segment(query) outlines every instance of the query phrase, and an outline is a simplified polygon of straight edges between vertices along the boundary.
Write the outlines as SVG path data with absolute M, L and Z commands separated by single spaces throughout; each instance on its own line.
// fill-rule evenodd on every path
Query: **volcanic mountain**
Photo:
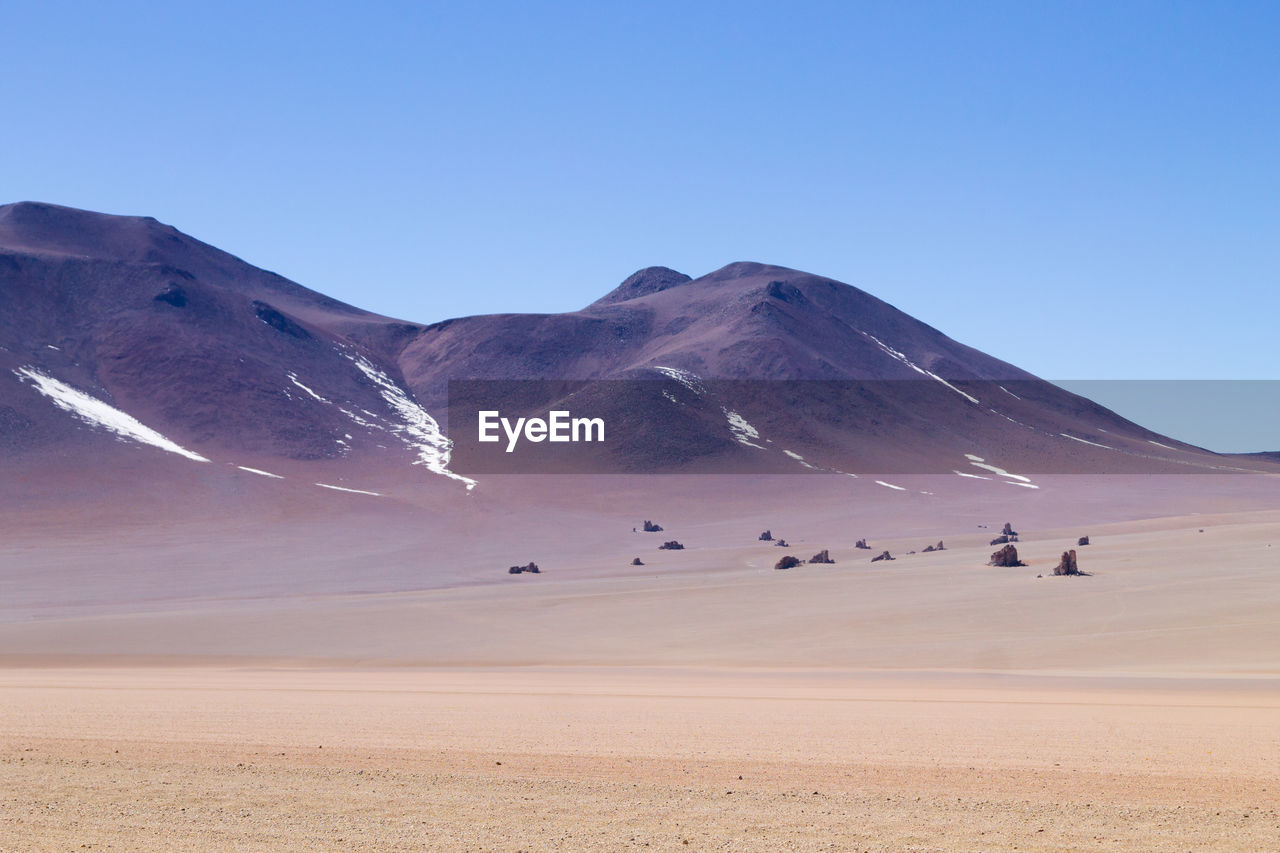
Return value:
M 1083 470 L 1143 472 L 1274 468 L 1268 459 L 1219 456 L 1145 430 L 1112 412 L 958 342 L 855 287 L 792 269 L 737 262 L 695 279 L 661 266 L 639 271 L 605 296 L 575 313 L 481 315 L 422 325 L 371 314 L 306 289 L 149 218 L 114 216 L 37 203 L 0 206 L 0 445 L 9 464 L 81 466 L 168 456 L 185 464 L 230 463 L 257 474 L 272 466 L 321 465 L 348 470 L 391 470 L 465 487 L 511 460 L 475 443 L 475 410 L 501 399 L 505 414 L 530 415 L 558 407 L 601 416 L 613 426 L 609 440 L 574 456 L 590 471 L 933 472 L 1032 485 L 1026 472 Z

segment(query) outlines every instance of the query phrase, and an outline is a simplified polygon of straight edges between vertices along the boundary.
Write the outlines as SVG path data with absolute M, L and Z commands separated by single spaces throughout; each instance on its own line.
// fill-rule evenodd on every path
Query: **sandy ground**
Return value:
M 678 850 L 1280 850 L 1280 694 L 1274 681 L 1172 681 L 779 671 L 677 670 L 300 671 L 211 668 L 8 669 L 0 673 L 0 848 L 7 850 Z
M 897 491 L 859 481 L 769 481 L 772 489 L 746 493 L 720 481 L 709 491 L 601 486 L 598 500 L 553 490 L 481 496 L 460 516 L 402 502 L 380 510 L 258 504 L 236 516 L 185 517 L 6 514 L 0 528 L 0 850 L 916 850 L 1280 850 L 1280 481 L 1188 478 L 1104 482 L 1063 479 L 1035 491 L 961 480 Z M 989 568 L 990 538 L 1006 519 L 1019 527 L 1024 568 Z M 1049 577 L 1059 555 L 1085 533 L 1093 544 L 1077 550 L 1086 578 Z M 827 547 L 837 563 L 774 571 L 781 554 L 807 557 Z M 534 559 L 546 570 L 538 576 L 507 576 L 505 566 Z M 792 543 L 786 550 L 755 539 L 766 526 Z M 668 530 L 651 536 L 630 529 L 655 516 Z M 687 551 L 658 552 L 664 538 L 685 541 Z M 945 552 L 907 554 L 944 538 Z M 869 563 L 884 548 L 899 559 Z

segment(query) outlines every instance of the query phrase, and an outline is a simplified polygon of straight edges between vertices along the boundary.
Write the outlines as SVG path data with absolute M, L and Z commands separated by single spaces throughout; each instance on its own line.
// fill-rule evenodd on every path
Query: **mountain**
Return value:
M 1031 485 L 1026 474 L 1038 472 L 1272 469 L 1272 460 L 1225 458 L 1150 432 L 1104 408 L 952 339 L 855 287 L 787 268 L 736 262 L 697 279 L 660 266 L 641 270 L 596 302 L 574 313 L 480 315 L 421 325 L 360 311 L 258 268 L 150 218 L 107 215 L 34 202 L 0 206 L 0 444 L 9 463 L 37 470 L 41 465 L 134 464 L 168 450 L 167 460 L 263 468 L 311 464 L 342 471 L 395 470 L 468 487 L 479 474 L 513 470 L 514 459 L 555 471 L 569 459 L 582 470 L 939 473 Z M 474 411 L 489 404 L 525 417 L 557 407 L 604 416 L 611 440 L 589 448 L 531 445 L 520 455 L 475 442 Z

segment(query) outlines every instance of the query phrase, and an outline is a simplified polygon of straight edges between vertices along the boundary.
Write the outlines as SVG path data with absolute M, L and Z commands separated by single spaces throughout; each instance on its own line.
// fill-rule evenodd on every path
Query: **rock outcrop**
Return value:
M 685 546 L 676 540 L 673 540 L 665 542 L 659 546 L 659 550 L 683 550 Z
M 836 562 L 830 557 L 828 549 L 824 549 L 810 558 L 808 562 L 812 564 L 833 564 Z
M 1016 547 L 1011 544 L 1006 544 L 992 554 L 988 565 L 996 567 L 1014 567 L 1026 565 L 1020 561 Z
M 537 564 L 531 561 L 529 564 L 522 566 L 512 566 L 508 569 L 509 574 L 534 573 L 540 573 L 540 569 Z
M 943 541 L 940 541 L 935 545 L 926 546 L 921 553 L 929 553 L 946 550 L 945 549 Z
M 1015 537 L 1018 535 L 1016 531 L 1014 531 L 1010 522 L 1006 522 L 1003 526 L 1001 533 L 1004 535 L 1011 537 Z
M 802 561 L 795 556 L 787 555 L 778 560 L 774 567 L 775 570 L 786 570 L 801 565 Z
M 780 547 L 790 547 L 788 543 L 785 539 L 779 539 L 774 542 L 775 546 Z
M 766 530 L 760 534 L 758 538 L 759 541 L 772 541 L 773 537 L 770 530 Z
M 895 559 L 888 550 L 884 550 L 881 554 L 877 556 L 872 558 L 871 562 L 884 561 L 891 561 Z
M 854 547 L 858 549 L 870 550 L 870 547 L 865 539 L 858 539 Z
M 1059 563 L 1054 570 L 1054 575 L 1079 575 L 1080 572 L 1078 568 L 1076 550 L 1070 550 L 1063 553 Z
M 649 520 L 644 520 L 642 528 L 644 532 L 660 532 L 664 529 L 659 525 Z
M 1077 542 L 1077 547 L 1081 547 L 1089 545 L 1090 541 L 1089 536 L 1086 535 L 1079 538 Z
M 641 559 L 637 555 L 631 562 L 631 566 L 641 566 L 645 565 Z

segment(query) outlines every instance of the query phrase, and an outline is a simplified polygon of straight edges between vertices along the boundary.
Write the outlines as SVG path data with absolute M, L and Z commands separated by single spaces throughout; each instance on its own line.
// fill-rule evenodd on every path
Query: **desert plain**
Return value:
M 954 478 L 899 478 L 899 490 L 848 477 L 589 480 L 600 501 L 582 501 L 583 482 L 545 480 L 497 482 L 470 496 L 466 514 L 436 514 L 421 495 L 295 497 L 280 483 L 243 476 L 217 518 L 182 500 L 56 519 L 36 499 L 7 513 L 5 616 L 0 626 L 0 849 L 19 851 L 89 849 L 144 850 L 1267 850 L 1280 849 L 1280 517 L 1274 477 L 1199 476 L 1160 478 L 1044 477 L 1036 491 Z M 1018 528 L 1022 568 L 989 568 L 990 539 L 1007 519 Z M 1052 577 L 1058 556 L 1085 534 L 1080 577 Z M 773 570 L 784 552 L 805 558 L 826 547 L 836 563 Z M 506 565 L 538 560 L 540 575 L 507 575 Z M 656 535 L 631 531 L 650 515 L 666 528 Z M 686 543 L 685 551 L 656 550 L 669 537 Z M 766 527 L 790 548 L 756 540 Z M 943 539 L 946 551 L 918 553 Z M 884 549 L 896 560 L 870 563 Z

